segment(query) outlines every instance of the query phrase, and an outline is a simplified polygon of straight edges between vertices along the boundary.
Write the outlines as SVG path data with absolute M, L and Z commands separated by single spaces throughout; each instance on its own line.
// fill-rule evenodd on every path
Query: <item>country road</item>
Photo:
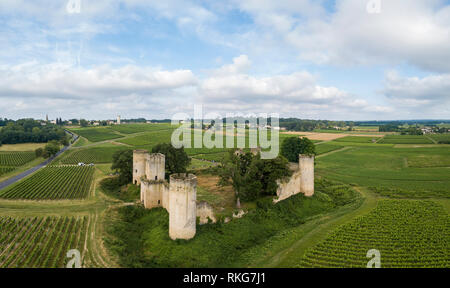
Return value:
M 72 133 L 66 130 L 68 134 L 72 135 L 72 142 L 67 146 L 65 146 L 53 156 L 41 163 L 31 168 L 24 172 L 6 180 L 2 182 L 0 182 L 0 190 L 2 190 L 7 187 L 26 177 L 40 169 L 44 167 L 54 160 L 57 157 L 70 148 L 71 144 L 75 142 L 78 137 Z

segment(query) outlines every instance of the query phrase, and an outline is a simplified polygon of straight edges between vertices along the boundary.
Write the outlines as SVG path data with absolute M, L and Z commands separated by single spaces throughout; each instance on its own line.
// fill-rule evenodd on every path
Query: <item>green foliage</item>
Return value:
M 112 170 L 116 170 L 119 174 L 118 180 L 119 178 L 119 180 L 122 185 L 124 184 L 131 183 L 133 176 L 133 151 L 131 150 L 121 150 L 123 151 L 118 151 L 113 154 L 113 160 L 111 168 Z
M 39 170 L 38 172 L 18 183 L 9 187 L 4 190 L 0 191 L 0 198 L 13 199 L 46 200 L 73 199 L 81 199 L 86 198 L 89 194 L 93 180 L 94 168 L 92 167 L 79 167 L 75 166 L 63 167 L 49 166 Z
M 249 211 L 245 216 L 227 223 L 220 222 L 215 224 L 198 226 L 195 238 L 188 241 L 179 240 L 175 241 L 170 240 L 168 233 L 169 220 L 167 211 L 160 208 L 148 210 L 138 206 L 127 206 L 119 209 L 120 219 L 107 224 L 109 236 L 104 241 L 111 251 L 119 256 L 119 264 L 124 267 L 220 267 L 232 267 L 237 263 L 242 263 L 246 251 L 264 243 L 272 237 L 284 231 L 300 225 L 312 216 L 332 210 L 339 204 L 332 202 L 334 191 L 328 189 L 326 185 L 319 185 L 317 191 L 327 197 L 320 197 L 314 196 L 309 198 L 302 195 L 296 195 L 275 205 L 271 202 L 271 198 L 264 198 L 258 201 L 259 207 Z M 339 196 L 342 202 L 349 202 L 345 200 Z
M 231 184 L 236 193 L 238 198 L 243 201 L 252 201 L 265 196 L 276 194 L 277 186 L 276 180 L 290 176 L 291 172 L 288 167 L 288 162 L 284 157 L 280 156 L 274 159 L 261 159 L 259 154 L 255 156 L 249 152 L 240 154 L 230 151 L 227 160 L 223 163 L 219 172 L 220 180 L 218 185 L 227 185 Z
M 60 146 L 58 142 L 56 141 L 51 141 L 44 147 L 42 155 L 44 158 L 48 158 L 53 156 L 60 151 Z
M 286 139 L 282 142 L 281 151 L 281 155 L 283 156 L 291 162 L 299 162 L 299 154 L 310 155 L 316 155 L 315 146 L 312 141 L 305 137 L 301 138 L 295 137 L 291 137 Z
M 37 148 L 35 151 L 35 156 L 38 157 L 42 157 L 44 152 L 43 148 Z
M 139 187 L 133 184 L 130 184 L 125 187 L 123 186 L 119 177 L 111 177 L 103 179 L 100 183 L 100 187 L 104 193 L 117 199 L 127 202 L 135 201 L 140 199 L 140 191 Z
M 12 121 L 8 122 L 0 131 L 0 143 L 5 144 L 32 143 L 42 143 L 54 140 L 58 141 L 65 138 L 66 134 L 62 128 L 56 125 L 49 124 L 42 126 L 39 122 L 32 119 L 22 119 L 14 122 Z
M 166 177 L 170 176 L 171 174 L 180 173 L 185 173 L 187 168 L 189 165 L 191 160 L 188 156 L 183 147 L 178 149 L 174 148 L 171 144 L 166 143 L 162 143 L 157 145 L 152 148 L 152 153 L 160 153 L 165 155 L 165 161 Z
M 369 250 L 376 249 L 381 253 L 381 268 L 423 268 L 427 267 L 444 268 L 450 266 L 450 259 L 445 256 L 449 254 L 448 245 L 450 238 L 450 216 L 442 207 L 431 201 L 387 200 L 381 200 L 376 208 L 367 215 L 358 218 L 353 221 L 338 228 L 328 237 L 313 248 L 309 250 L 301 260 L 300 267 L 336 267 L 343 268 L 347 267 L 364 268 L 369 260 L 366 255 Z

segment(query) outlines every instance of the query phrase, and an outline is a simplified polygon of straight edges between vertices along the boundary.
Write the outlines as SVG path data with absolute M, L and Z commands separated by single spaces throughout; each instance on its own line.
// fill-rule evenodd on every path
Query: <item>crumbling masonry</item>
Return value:
M 140 198 L 146 209 L 151 209 L 157 207 L 163 207 L 169 212 L 169 235 L 171 239 L 190 239 L 194 237 L 196 233 L 196 222 L 197 214 L 200 218 L 200 224 L 208 223 L 208 219 L 215 220 L 211 207 L 205 202 L 197 203 L 196 197 L 197 191 L 197 179 L 195 175 L 191 174 L 171 174 L 169 184 L 165 179 L 165 155 L 158 153 L 151 154 L 145 150 L 134 150 L 133 155 L 133 183 L 141 186 Z M 290 178 L 278 182 L 277 198 L 273 202 L 279 202 L 299 193 L 304 193 L 306 197 L 314 195 L 314 156 L 310 156 L 300 155 L 298 166 L 291 167 L 293 174 Z

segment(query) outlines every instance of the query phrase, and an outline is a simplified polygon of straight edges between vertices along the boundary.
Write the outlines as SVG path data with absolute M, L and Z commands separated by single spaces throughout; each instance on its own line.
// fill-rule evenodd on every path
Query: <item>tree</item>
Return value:
M 316 155 L 315 147 L 314 143 L 306 137 L 300 138 L 295 137 L 291 137 L 284 140 L 281 147 L 281 155 L 283 156 L 291 162 L 298 162 L 299 158 L 299 154 L 310 155 Z
M 36 158 L 37 157 L 42 157 L 44 152 L 45 151 L 41 148 L 37 148 L 35 151 Z
M 121 185 L 123 185 L 131 182 L 132 181 L 133 173 L 132 171 L 133 167 L 133 151 L 131 150 L 122 150 L 115 152 L 113 155 L 113 160 L 111 168 L 112 169 L 119 173 L 119 180 Z
M 191 160 L 188 156 L 183 147 L 178 149 L 174 148 L 171 144 L 166 143 L 162 143 L 157 145 L 152 148 L 152 153 L 160 153 L 165 155 L 165 161 L 166 177 L 170 177 L 170 174 L 179 173 L 186 173 L 188 165 L 189 165 Z
M 252 201 L 265 196 L 276 195 L 277 187 L 277 180 L 290 176 L 291 172 L 288 167 L 288 160 L 281 156 L 274 159 L 261 159 L 260 154 L 256 155 L 250 153 L 240 154 L 236 154 L 230 151 L 230 155 L 220 169 L 220 179 L 218 184 L 222 186 L 231 184 L 235 190 L 236 200 L 239 204 L 239 200 L 246 201 Z
M 90 124 L 89 123 L 87 120 L 83 119 L 82 118 L 79 122 L 81 127 L 86 127 Z
M 44 147 L 42 156 L 45 158 L 48 158 L 54 156 L 60 150 L 60 146 L 58 142 L 56 141 L 51 141 Z

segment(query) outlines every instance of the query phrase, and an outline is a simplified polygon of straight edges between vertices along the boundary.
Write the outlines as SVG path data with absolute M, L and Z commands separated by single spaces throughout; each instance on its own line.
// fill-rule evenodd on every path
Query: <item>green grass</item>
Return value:
M 89 128 L 71 129 L 71 131 L 87 139 L 88 141 L 93 142 L 98 142 L 115 139 L 120 138 L 124 137 L 123 136 L 116 133 L 110 127 L 106 128 L 100 127 L 102 128 Z
M 392 144 L 434 144 L 431 140 L 424 136 L 417 135 L 387 135 L 377 143 Z
M 263 243 L 281 231 L 303 224 L 310 217 L 326 211 L 330 211 L 341 205 L 354 201 L 355 193 L 347 187 L 341 187 L 337 189 L 329 189 L 330 185 L 319 185 L 315 196 L 308 198 L 302 195 L 298 195 L 274 205 L 270 199 L 266 199 L 260 203 L 259 207 L 249 211 L 247 215 L 240 219 L 236 219 L 226 224 L 221 222 L 209 225 L 197 226 L 197 233 L 194 239 L 187 241 L 182 240 L 172 241 L 168 235 L 168 213 L 162 208 L 146 210 L 137 206 L 127 206 L 119 209 L 119 220 L 113 220 L 109 225 L 109 235 L 106 239 L 106 246 L 119 257 L 119 264 L 124 267 L 230 267 L 243 260 L 241 258 L 244 252 L 255 246 Z
M 87 217 L 38 217 L 22 218 L 0 217 L 0 268 L 64 268 L 68 260 L 66 253 L 71 249 L 77 249 L 83 252 L 85 242 L 87 227 Z
M 334 145 L 329 143 L 323 143 L 325 144 L 316 145 L 316 151 L 317 155 L 320 155 L 337 150 L 342 149 L 343 147 L 338 145 Z
M 93 179 L 94 169 L 93 167 L 83 167 L 71 166 L 65 167 L 49 166 L 39 170 L 34 174 L 5 189 L 0 192 L 0 198 L 9 199 L 48 200 L 73 199 L 82 199 L 88 196 L 91 188 L 91 184 Z
M 331 154 L 316 160 L 316 173 L 337 181 L 348 183 L 353 183 L 365 187 L 370 187 L 375 191 L 379 193 L 384 193 L 384 196 L 412 197 L 416 198 L 439 197 L 450 197 L 449 189 L 450 181 L 448 169 L 450 158 L 447 147 L 403 148 L 380 147 L 378 145 L 370 147 L 357 146 L 338 153 Z
M 338 228 L 326 239 L 307 252 L 300 262 L 300 267 L 352 267 L 365 268 L 369 259 L 365 256 L 370 249 L 378 249 L 381 255 L 381 267 L 388 268 L 422 268 L 426 267 L 445 268 L 450 265 L 449 250 L 448 243 L 450 243 L 450 216 L 442 207 L 431 201 L 391 200 L 381 200 L 378 204 L 377 208 L 368 214 Z
M 126 144 L 137 147 L 144 146 L 148 148 L 148 147 L 152 147 L 160 143 L 170 143 L 171 141 L 172 130 L 160 130 L 162 131 L 158 131 L 150 132 L 140 135 L 133 137 L 120 140 L 116 141 L 118 142 Z

